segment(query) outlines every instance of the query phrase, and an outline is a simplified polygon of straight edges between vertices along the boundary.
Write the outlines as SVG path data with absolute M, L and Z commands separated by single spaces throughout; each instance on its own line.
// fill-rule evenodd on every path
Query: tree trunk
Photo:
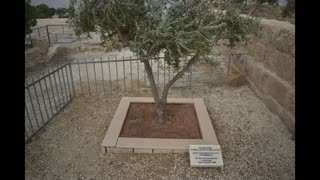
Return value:
M 123 46 L 123 47 L 127 47 L 128 45 L 128 34 L 121 32 L 119 34 L 119 39 L 121 42 Z
M 160 123 L 164 123 L 166 118 L 166 111 L 165 107 L 166 101 L 165 101 L 161 98 L 160 100 L 159 96 L 155 82 L 154 78 L 150 64 L 148 60 L 144 59 L 145 60 L 141 60 L 144 64 L 148 79 L 149 79 L 150 84 L 151 88 L 155 103 L 155 107 L 158 117 L 158 122 Z
M 259 2 L 256 1 L 253 9 L 249 14 L 251 16 L 253 16 L 255 12 L 260 6 Z
M 121 30 L 118 26 L 115 25 L 114 27 L 117 34 L 119 38 L 119 40 L 124 48 L 125 47 L 128 45 L 128 34 L 122 31 Z
M 177 80 L 183 76 L 183 75 L 198 58 L 199 56 L 199 52 L 197 52 L 189 61 L 183 69 L 174 76 L 164 88 L 162 92 L 162 96 L 160 98 L 159 96 L 155 82 L 152 71 L 151 67 L 148 60 L 141 60 L 144 64 L 145 68 L 150 84 L 153 95 L 155 102 L 155 106 L 158 117 L 158 121 L 159 123 L 163 123 L 169 120 L 170 120 L 166 111 L 167 96 L 169 91 L 169 90 L 176 80 Z
M 169 120 L 169 119 L 166 109 L 166 99 L 164 99 L 161 97 L 160 96 L 159 102 L 156 106 L 156 110 L 158 115 L 158 122 L 162 124 L 163 123 L 164 123 Z

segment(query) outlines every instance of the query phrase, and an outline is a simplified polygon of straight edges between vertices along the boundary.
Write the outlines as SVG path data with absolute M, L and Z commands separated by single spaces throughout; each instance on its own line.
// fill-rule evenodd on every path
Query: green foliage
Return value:
M 135 39 L 132 43 L 131 49 L 141 57 L 157 56 L 162 50 L 164 53 L 166 62 L 176 68 L 179 67 L 180 59 L 193 54 L 200 51 L 200 55 L 209 54 L 214 46 L 221 40 L 223 40 L 224 44 L 232 48 L 238 43 L 246 42 L 248 39 L 248 34 L 257 34 L 259 31 L 259 22 L 254 18 L 241 16 L 239 10 L 231 7 L 224 13 L 220 12 L 215 12 L 208 8 L 208 1 L 180 1 L 178 0 L 173 2 L 168 9 L 167 14 L 163 14 L 161 8 L 153 8 L 158 10 L 149 12 L 149 15 L 144 18 L 145 20 L 139 26 Z M 150 4 L 151 8 L 158 5 Z
M 50 8 L 45 4 L 41 4 L 34 6 L 33 10 L 36 18 L 38 19 L 45 18 L 50 18 L 55 14 L 56 10 L 54 8 Z
M 56 14 L 57 14 L 59 18 L 68 18 L 69 17 L 68 10 L 65 8 L 57 8 L 56 10 Z
M 55 8 L 49 8 L 48 11 L 48 17 L 51 18 L 54 14 L 55 16 L 56 11 Z
M 37 22 L 35 17 L 32 11 L 32 7 L 34 7 L 30 5 L 30 0 L 25 0 L 25 36 L 30 33 L 31 33 L 31 27 L 35 26 Z
M 288 0 L 288 2 L 286 6 L 283 10 L 282 13 L 283 17 L 292 17 L 294 15 L 295 11 L 295 0 Z
M 125 42 L 129 39 L 133 39 L 136 30 L 135 23 L 140 21 L 144 16 L 144 1 L 142 0 L 82 0 L 78 4 L 76 0 L 70 0 L 70 5 L 69 9 L 70 17 L 70 24 L 74 26 L 76 34 L 78 35 L 91 32 L 100 32 L 102 39 L 105 40 L 109 39 L 116 35 L 118 35 L 120 39 Z
M 208 0 L 140 0 L 133 1 L 125 0 L 107 0 L 103 1 L 91 0 L 82 0 L 80 4 L 76 4 L 75 0 L 71 0 L 70 13 L 72 24 L 77 30 L 78 33 L 99 32 L 101 36 L 107 39 L 114 34 L 120 35 L 125 29 L 129 37 L 129 48 L 142 59 L 147 59 L 158 55 L 163 51 L 167 64 L 177 68 L 179 64 L 180 59 L 192 55 L 197 52 L 201 55 L 209 54 L 214 46 L 216 46 L 219 41 L 223 41 L 228 46 L 232 48 L 237 44 L 247 42 L 249 35 L 257 35 L 260 27 L 259 22 L 256 18 L 240 15 L 239 10 L 233 7 L 227 7 L 225 12 L 210 10 Z M 120 32 L 117 28 L 123 28 Z

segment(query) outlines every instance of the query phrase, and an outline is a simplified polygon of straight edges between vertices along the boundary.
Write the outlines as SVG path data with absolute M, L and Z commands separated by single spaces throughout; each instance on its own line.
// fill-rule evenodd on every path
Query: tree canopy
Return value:
M 35 12 L 33 12 L 36 18 L 38 19 L 47 18 L 51 18 L 54 14 L 55 16 L 56 10 L 54 8 L 50 8 L 45 4 L 40 4 L 35 6 L 34 5 L 33 11 Z
M 68 10 L 65 8 L 57 8 L 56 10 L 56 14 L 57 14 L 59 18 L 68 18 L 69 17 Z
M 101 36 L 103 40 L 109 39 L 116 34 L 118 35 L 121 41 L 125 44 L 130 40 L 133 40 L 135 33 L 135 23 L 138 23 L 143 20 L 145 11 L 144 8 L 144 0 L 90 0 L 77 1 L 75 0 L 70 0 L 70 9 L 69 7 L 70 18 L 72 19 L 71 23 L 74 27 L 77 35 L 85 33 L 94 32 L 100 32 Z
M 83 0 L 77 3 L 75 0 L 70 0 L 70 13 L 71 23 L 74 27 L 78 35 L 91 32 L 98 32 L 104 40 L 108 40 L 115 35 L 129 37 L 122 42 L 128 42 L 132 51 L 138 55 L 148 57 L 157 55 L 163 50 L 165 51 L 166 59 L 169 64 L 177 65 L 179 58 L 199 51 L 203 53 L 208 53 L 219 40 L 225 40 L 225 44 L 233 48 L 236 43 L 246 41 L 248 34 L 255 34 L 258 30 L 258 22 L 255 18 L 240 16 L 240 11 L 234 8 L 228 9 L 225 13 L 212 11 L 208 6 L 209 1 L 193 0 L 134 0 L 104 0 L 100 1 L 96 0 Z
M 114 36 L 118 36 L 123 44 L 128 45 L 131 51 L 135 53 L 144 64 L 153 93 L 160 123 L 165 119 L 165 110 L 166 98 L 170 88 L 176 80 L 182 76 L 192 64 L 198 60 L 200 56 L 205 55 L 210 53 L 214 46 L 221 42 L 232 48 L 237 44 L 247 42 L 249 35 L 258 35 L 260 27 L 259 21 L 256 18 L 240 14 L 240 10 L 230 6 L 224 11 L 214 10 L 209 7 L 210 0 L 107 0 L 84 0 L 80 1 L 70 0 L 70 22 L 78 35 L 85 33 L 94 32 L 100 33 L 103 40 L 110 40 Z M 173 77 L 163 89 L 161 98 L 159 96 L 155 84 L 151 67 L 148 61 L 150 58 L 158 56 L 163 51 L 166 63 L 178 70 L 182 58 L 186 58 L 192 56 L 184 67 Z

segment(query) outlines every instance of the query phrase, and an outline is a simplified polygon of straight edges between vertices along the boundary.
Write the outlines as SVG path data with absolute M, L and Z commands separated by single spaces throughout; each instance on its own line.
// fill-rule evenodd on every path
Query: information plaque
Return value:
M 191 167 L 223 167 L 223 162 L 221 150 L 220 145 L 189 145 L 189 147 L 190 163 Z

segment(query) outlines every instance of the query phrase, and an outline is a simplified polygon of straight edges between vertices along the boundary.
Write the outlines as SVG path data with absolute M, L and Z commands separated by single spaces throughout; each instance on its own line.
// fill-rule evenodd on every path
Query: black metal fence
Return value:
M 74 87 L 72 83 L 72 74 L 70 70 L 71 65 L 69 64 L 58 65 L 60 66 L 50 69 L 47 73 L 40 77 L 35 80 L 34 79 L 29 83 L 26 84 L 25 89 L 25 141 L 29 140 L 31 137 L 43 127 L 67 105 L 69 104 L 74 96 Z
M 72 28 L 67 24 L 51 24 L 53 25 L 48 25 L 40 27 L 34 28 L 32 30 L 31 37 L 29 38 L 38 39 L 45 39 L 47 40 L 49 44 L 67 43 L 71 43 L 81 39 L 82 38 L 86 38 L 83 36 L 76 36 Z
M 146 91 L 150 90 L 150 86 L 143 63 L 141 63 L 139 59 L 135 57 L 124 58 L 118 59 L 117 57 L 109 58 L 105 59 L 101 58 L 81 59 L 70 61 L 49 69 L 47 73 L 39 76 L 36 80 L 32 79 L 31 82 L 27 82 L 25 88 L 25 128 L 26 136 L 25 140 L 27 141 L 42 128 L 46 124 L 69 104 L 75 96 L 110 94 L 116 93 L 120 91 Z M 212 85 L 214 76 L 211 70 L 205 74 L 201 74 L 203 67 L 207 68 L 217 63 L 231 62 L 237 59 L 243 59 L 243 54 L 233 54 L 229 55 L 215 56 L 203 59 L 196 64 L 191 66 L 189 70 L 179 79 L 174 83 L 173 87 L 186 87 L 208 85 Z M 163 57 L 158 57 L 149 60 L 157 87 L 160 88 L 170 81 L 179 70 L 169 67 L 165 62 Z M 186 60 L 181 60 L 181 68 L 186 64 Z M 221 80 L 214 82 L 217 86 L 223 83 Z M 221 74 L 224 72 L 218 72 L 215 74 Z
M 136 90 L 138 91 L 150 89 L 150 85 L 146 73 L 144 66 L 137 58 L 133 57 L 118 59 L 116 57 L 113 59 L 107 59 L 97 58 L 87 59 L 87 58 L 70 62 L 74 79 L 74 83 L 77 88 L 76 95 L 111 94 L 120 91 L 131 91 Z M 175 75 L 176 71 L 168 66 L 165 62 L 163 57 L 157 57 L 159 58 L 150 59 L 149 61 L 153 71 L 156 85 L 160 88 L 170 80 Z M 191 86 L 192 74 L 190 70 L 174 84 L 174 86 Z M 182 61 L 182 65 L 186 62 Z
M 25 38 L 25 48 L 31 48 L 32 46 L 32 39 L 30 34 L 27 34 Z

